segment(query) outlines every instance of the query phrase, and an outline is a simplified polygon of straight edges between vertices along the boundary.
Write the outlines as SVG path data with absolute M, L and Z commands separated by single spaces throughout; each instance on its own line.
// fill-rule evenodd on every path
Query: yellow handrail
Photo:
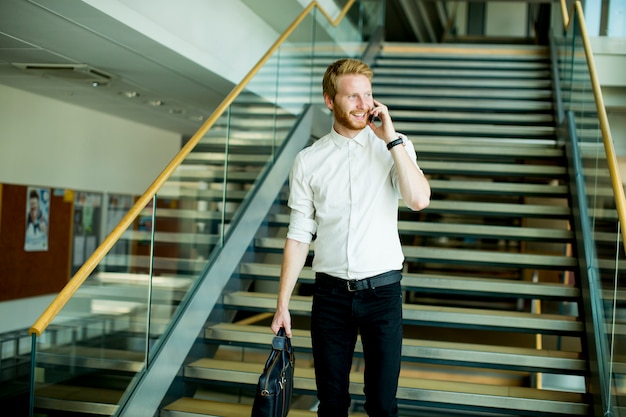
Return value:
M 600 85 L 598 78 L 592 51 L 584 17 L 582 5 L 580 1 L 576 1 L 572 8 L 572 16 L 575 12 L 578 15 L 581 35 L 592 86 L 602 137 L 613 189 L 618 217 L 621 225 L 622 242 L 626 242 L 626 204 L 626 199 L 622 183 L 607 116 Z M 573 21 L 568 14 L 566 0 L 560 0 L 563 20 L 566 32 Z M 626 246 L 623 245 L 624 250 L 626 253 Z
M 164 184 L 207 132 L 234 101 L 261 68 L 313 9 L 317 7 L 330 23 L 336 27 L 352 6 L 355 0 L 349 0 L 341 11 L 336 19 L 332 19 L 330 15 L 314 0 L 309 4 L 277 40 L 237 86 L 232 90 L 213 113 L 158 176 L 99 246 L 75 274 L 31 327 L 28 333 L 40 336 L 104 257 Z

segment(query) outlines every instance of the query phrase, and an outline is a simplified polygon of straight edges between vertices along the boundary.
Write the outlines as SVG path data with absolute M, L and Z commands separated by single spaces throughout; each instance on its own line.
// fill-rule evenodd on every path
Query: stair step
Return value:
M 499 61 L 493 60 L 487 63 L 482 59 L 471 60 L 435 59 L 434 57 L 414 58 L 409 57 L 400 59 L 383 56 L 375 61 L 375 74 L 381 72 L 384 74 L 386 69 L 400 69 L 404 68 L 417 69 L 432 69 L 439 70 L 443 68 L 451 71 L 462 70 L 466 71 L 473 70 L 480 73 L 517 71 L 540 72 L 544 72 L 549 71 L 549 62 L 543 61 L 521 61 L 515 62 L 508 60 L 503 60 Z M 486 70 L 486 64 L 489 66 Z
M 574 270 L 577 266 L 577 259 L 572 257 L 564 256 L 493 251 L 462 249 L 447 249 L 432 247 L 403 245 L 403 251 L 407 260 L 422 262 L 444 262 L 456 264 L 522 268 L 528 268 L 566 270 Z M 259 248 L 283 250 L 285 238 L 256 238 L 255 245 Z M 314 243 L 311 243 L 311 251 L 314 247 Z
M 423 68 L 419 64 L 402 67 L 385 67 L 383 62 L 377 61 L 374 67 L 375 73 L 384 76 L 411 77 L 432 78 L 436 79 L 445 78 L 452 78 L 482 81 L 483 80 L 504 79 L 509 80 L 514 87 L 516 80 L 520 80 L 549 79 L 551 74 L 549 68 L 543 66 L 526 69 L 518 68 L 473 68 L 465 66 L 460 66 L 457 68 L 451 68 L 447 67 L 447 62 L 443 63 L 439 66 Z
M 223 168 L 211 169 L 206 166 L 199 166 L 181 165 L 170 178 L 173 180 L 200 181 L 213 182 L 223 181 L 225 177 L 230 182 L 253 183 L 261 172 L 257 169 L 254 170 L 246 169 L 246 171 L 240 171 L 232 170 L 225 173 Z
M 385 97 L 385 104 L 391 109 L 426 109 L 431 110 L 434 108 L 441 109 L 446 111 L 463 109 L 476 112 L 487 111 L 492 111 L 497 113 L 518 111 L 519 112 L 552 112 L 553 106 L 551 102 L 547 101 L 520 101 L 512 99 L 506 100 L 495 100 L 475 98 L 471 99 L 430 98 L 423 100 L 417 100 L 417 98 Z
M 232 212 L 212 211 L 196 209 L 167 209 L 157 208 L 156 213 L 156 217 L 161 219 L 166 218 L 172 218 L 182 220 L 205 221 L 221 221 L 224 215 L 224 217 L 227 221 L 233 217 L 234 213 Z M 151 209 L 145 209 L 141 214 L 141 216 L 152 216 L 153 212 Z
M 571 216 L 571 211 L 569 207 L 552 205 L 503 203 L 485 202 L 442 200 L 432 200 L 427 208 L 421 212 L 425 214 L 432 213 L 459 214 L 485 216 L 523 217 L 534 218 L 559 218 L 566 219 Z M 401 209 L 408 210 L 402 202 L 400 202 Z
M 402 286 L 404 290 L 422 293 L 434 293 L 476 295 L 501 297 L 544 299 L 574 300 L 580 297 L 580 289 L 560 284 L 539 283 L 501 279 L 458 276 L 403 272 Z M 242 263 L 239 272 L 244 276 L 262 279 L 278 280 L 280 275 L 280 265 L 274 264 L 248 263 Z M 313 283 L 316 275 L 310 267 L 305 267 L 300 274 L 299 281 L 306 283 Z
M 398 220 L 398 230 L 401 235 L 442 236 L 459 236 L 477 239 L 496 239 L 552 242 L 571 243 L 574 237 L 573 231 L 569 230 L 549 228 L 543 228 L 508 226 L 481 225 L 441 222 L 410 221 Z M 286 227 L 289 223 L 289 214 L 273 214 L 268 217 L 268 222 L 273 225 Z
M 152 231 L 147 231 L 127 230 L 119 240 L 140 241 L 151 241 L 152 239 L 156 242 L 161 243 L 169 243 L 193 245 L 215 245 L 221 241 L 220 235 L 202 234 L 195 232 L 184 233 L 182 232 L 163 232 L 157 231 L 152 234 Z M 168 195 L 166 192 L 160 196 Z
M 458 85 L 451 88 L 445 85 L 440 86 L 437 81 L 431 80 L 430 84 L 421 86 L 417 86 L 409 83 L 396 86 L 374 83 L 373 88 L 376 92 L 377 97 L 385 97 L 385 100 L 390 97 L 401 96 L 412 96 L 421 99 L 426 97 L 445 98 L 459 98 L 476 99 L 476 98 L 497 100 L 508 100 L 549 101 L 553 98 L 551 89 L 539 89 L 519 88 L 515 85 L 505 88 L 500 88 L 477 86 L 473 80 L 468 81 L 465 85 Z M 551 116 L 549 113 L 542 116 Z M 391 113 L 395 116 L 395 112 Z
M 583 323 L 571 316 L 553 315 L 538 315 L 530 313 L 511 311 L 500 311 L 466 308 L 447 307 L 407 304 L 403 304 L 403 318 L 406 323 L 423 325 L 448 326 L 462 328 L 486 329 L 549 334 L 577 334 L 583 331 Z M 235 292 L 224 295 L 224 306 L 237 309 L 245 308 L 254 311 L 263 311 L 274 312 L 276 307 L 276 295 L 264 293 Z M 295 295 L 291 297 L 290 308 L 291 312 L 301 315 L 309 315 L 311 310 L 311 297 Z
M 561 178 L 565 178 L 567 174 L 566 167 L 547 165 L 516 164 L 471 162 L 420 160 L 418 159 L 419 167 L 426 173 L 430 175 L 438 174 L 459 175 L 477 175 L 493 177 L 494 176 L 506 176 L 508 177 L 519 176 L 527 178 L 534 177 Z
M 510 150 L 511 146 L 521 153 L 515 160 L 534 159 L 545 159 L 551 162 L 556 158 L 565 156 L 564 148 L 558 144 L 556 138 L 550 139 L 540 139 L 506 138 L 502 137 L 498 138 L 461 135 L 442 135 L 437 137 L 436 143 L 431 137 L 413 136 L 410 139 L 417 148 L 423 145 L 430 145 L 443 147 L 448 145 L 450 153 L 445 155 L 456 156 L 457 153 L 454 147 L 459 146 L 469 147 L 472 146 L 496 146 L 503 149 L 507 153 L 503 156 L 515 156 Z M 529 156 L 526 152 L 530 152 Z
M 486 344 L 458 343 L 404 338 L 403 342 L 402 355 L 404 361 L 447 365 L 451 366 L 482 367 L 515 371 L 581 375 L 586 374 L 586 361 L 576 352 L 541 350 L 526 348 L 501 346 Z M 218 343 L 232 343 L 242 346 L 262 347 L 271 345 L 273 334 L 268 326 L 261 326 L 221 323 L 207 328 L 205 332 L 205 338 Z M 312 348 L 309 330 L 292 329 L 293 335 L 291 339 L 293 345 L 296 350 L 309 352 Z M 359 337 L 355 351 L 357 355 L 362 355 L 362 345 Z
M 442 407 L 455 406 L 470 407 L 482 410 L 512 412 L 536 412 L 541 409 L 541 415 L 587 415 L 588 407 L 584 402 L 584 396 L 576 393 L 560 392 L 521 387 L 514 387 L 458 382 L 442 381 L 424 378 L 417 379 L 400 377 L 397 396 L 400 401 L 409 400 L 414 404 L 435 404 Z M 201 379 L 228 383 L 233 382 L 255 386 L 264 364 L 245 363 L 207 359 L 201 359 L 186 366 L 183 373 L 186 378 Z M 312 368 L 299 368 L 296 361 L 294 380 L 294 389 L 298 392 L 315 393 L 315 380 Z M 354 397 L 363 398 L 363 378 L 361 373 L 352 372 L 350 376 L 351 381 L 349 391 Z
M 220 417 L 249 417 L 251 414 L 251 404 L 233 403 L 229 403 L 186 397 L 177 400 L 163 408 L 159 417 L 197 417 L 201 416 Z M 289 412 L 289 417 L 314 417 L 318 414 L 314 411 L 300 410 L 292 407 Z M 348 417 L 365 417 L 365 415 L 352 413 Z
M 550 138 L 554 137 L 555 133 L 554 127 L 550 126 L 530 125 L 513 125 L 493 124 L 461 123 L 452 121 L 448 122 L 443 121 L 437 122 L 421 122 L 416 120 L 410 122 L 402 121 L 394 122 L 394 127 L 400 132 L 402 132 L 409 136 L 416 134 L 416 132 L 420 134 L 430 133 L 434 135 L 463 134 L 474 136 L 483 136 L 485 135 L 511 137 L 522 137 L 530 139 L 535 138 Z
M 554 119 L 552 115 L 540 113 L 534 114 L 509 114 L 505 113 L 493 114 L 492 113 L 486 114 L 463 112 L 442 112 L 431 110 L 417 110 L 413 111 L 409 110 L 398 110 L 393 112 L 393 118 L 394 122 L 405 120 L 418 121 L 439 121 L 473 123 L 473 124 L 484 123 L 504 125 L 514 125 L 537 124 L 554 125 Z
M 72 386 L 56 384 L 50 384 L 44 387 L 36 387 L 35 392 L 35 409 L 56 410 L 60 411 L 66 414 L 71 413 L 79 413 L 93 415 L 112 416 L 117 411 L 119 402 L 123 394 L 123 391 L 103 388 L 96 388 L 81 386 Z
M 224 164 L 226 157 L 223 152 L 193 152 L 185 159 L 185 163 L 205 163 L 207 162 Z M 228 162 L 236 164 L 257 165 L 265 165 L 270 159 L 272 155 L 266 155 L 228 154 Z
M 432 192 L 465 193 L 478 193 L 502 195 L 515 195 L 536 196 L 559 197 L 567 197 L 569 188 L 565 185 L 539 184 L 504 182 L 481 181 L 457 180 L 439 180 L 431 179 L 429 181 Z
M 101 370 L 123 372 L 139 372 L 145 363 L 145 353 L 136 351 L 101 348 L 76 345 L 78 346 L 61 347 L 57 347 L 52 351 L 38 351 L 37 356 L 37 367 L 63 366 L 64 367 L 68 366 L 91 369 L 92 370 Z
M 578 265 L 577 259 L 572 257 L 566 256 L 534 254 L 511 252 L 501 252 L 465 249 L 445 249 L 433 247 L 417 246 L 403 246 L 403 251 L 405 256 L 408 260 L 420 262 L 443 262 L 455 264 L 475 265 L 501 267 L 526 268 L 556 270 L 567 270 L 574 271 Z
M 404 43 L 392 42 L 386 42 L 379 56 L 385 58 L 395 57 L 399 56 L 404 58 L 419 57 L 424 59 L 435 58 L 447 58 L 461 60 L 483 59 L 488 61 L 495 62 L 504 60 L 516 62 L 535 61 L 547 61 L 549 58 L 549 50 L 546 46 L 528 45 L 521 45 L 507 44 L 507 45 L 475 43 L 451 44 Z
M 520 146 L 519 141 L 508 146 L 499 146 L 502 145 L 507 145 L 506 140 L 496 140 L 492 138 L 475 138 L 467 137 L 445 137 L 439 138 L 435 141 L 431 138 L 410 137 L 419 155 L 443 156 L 447 158 L 453 158 L 457 156 L 472 157 L 497 157 L 501 163 L 502 158 L 512 158 L 517 160 L 524 159 L 547 159 L 562 158 L 564 154 L 563 149 L 552 146 Z

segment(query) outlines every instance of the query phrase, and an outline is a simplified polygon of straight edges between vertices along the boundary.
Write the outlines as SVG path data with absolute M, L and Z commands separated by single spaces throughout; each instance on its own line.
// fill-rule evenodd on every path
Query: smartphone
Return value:
M 372 123 L 373 121 L 378 119 L 378 117 L 377 117 L 372 114 L 370 114 L 369 117 L 369 122 Z

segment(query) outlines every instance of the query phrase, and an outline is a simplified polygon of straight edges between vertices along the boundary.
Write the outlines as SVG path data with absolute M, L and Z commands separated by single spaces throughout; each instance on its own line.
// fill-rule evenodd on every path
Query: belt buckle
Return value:
M 353 292 L 357 291 L 357 286 L 356 288 L 357 281 L 355 280 L 347 280 L 347 291 L 349 292 Z

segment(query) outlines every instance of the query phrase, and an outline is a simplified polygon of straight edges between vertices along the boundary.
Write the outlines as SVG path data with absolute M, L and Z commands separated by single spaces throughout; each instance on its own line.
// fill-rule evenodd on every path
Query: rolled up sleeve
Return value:
M 287 234 L 287 238 L 308 244 L 312 242 L 313 238 L 317 230 L 317 224 L 315 220 L 315 208 L 313 202 L 313 192 L 310 186 L 306 181 L 304 172 L 305 168 L 302 158 L 299 154 L 295 159 L 290 176 L 290 191 L 288 205 L 291 210 L 289 227 Z

